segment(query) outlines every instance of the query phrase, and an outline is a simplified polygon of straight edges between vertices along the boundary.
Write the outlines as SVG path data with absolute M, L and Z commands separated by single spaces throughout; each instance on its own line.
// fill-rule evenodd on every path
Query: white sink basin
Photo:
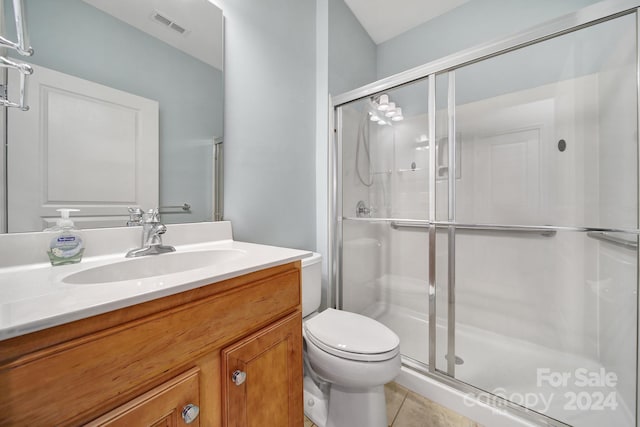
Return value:
M 62 282 L 69 284 L 99 284 L 141 279 L 183 272 L 196 269 L 210 267 L 220 263 L 228 262 L 245 256 L 247 252 L 237 249 L 219 249 L 214 250 L 179 252 L 135 258 L 111 264 L 90 268 L 70 275 L 62 279 Z

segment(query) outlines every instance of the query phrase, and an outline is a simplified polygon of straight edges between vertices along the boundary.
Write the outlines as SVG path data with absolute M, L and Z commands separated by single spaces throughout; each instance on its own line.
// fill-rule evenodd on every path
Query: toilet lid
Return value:
M 308 339 L 323 350 L 340 357 L 352 360 L 379 361 L 391 359 L 399 353 L 399 338 L 393 331 L 375 320 L 355 313 L 332 309 L 328 309 L 304 322 L 305 333 Z

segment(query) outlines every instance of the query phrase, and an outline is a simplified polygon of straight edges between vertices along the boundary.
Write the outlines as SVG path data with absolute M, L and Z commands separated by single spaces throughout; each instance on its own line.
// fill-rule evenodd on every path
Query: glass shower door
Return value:
M 449 102 L 438 110 L 438 132 L 449 154 L 444 180 L 437 183 L 438 246 L 437 251 L 438 291 L 437 320 L 447 327 L 437 328 L 436 369 L 481 390 L 499 406 L 505 403 L 496 396 L 574 426 L 635 426 L 638 253 L 637 40 L 635 15 L 627 15 L 438 75 L 436 92 L 439 99 L 446 97 Z
M 429 168 L 428 85 L 425 79 L 412 84 L 348 104 L 339 108 L 338 117 L 340 131 L 341 169 L 340 174 L 342 194 L 341 205 L 342 259 L 338 306 L 346 310 L 363 314 L 375 319 L 392 329 L 400 337 L 402 353 L 406 360 L 425 367 L 428 361 L 428 249 L 427 230 L 424 226 L 428 219 L 429 195 Z M 398 225 L 408 222 L 420 226 L 409 230 Z

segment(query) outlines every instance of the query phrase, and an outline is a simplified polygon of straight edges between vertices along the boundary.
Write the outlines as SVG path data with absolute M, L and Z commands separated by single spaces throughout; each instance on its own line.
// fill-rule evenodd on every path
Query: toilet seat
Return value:
M 316 316 L 304 322 L 304 327 L 306 338 L 319 348 L 328 353 L 348 360 L 374 362 L 385 361 L 393 358 L 399 354 L 399 338 L 393 331 L 375 320 L 355 313 L 332 309 L 327 309 Z

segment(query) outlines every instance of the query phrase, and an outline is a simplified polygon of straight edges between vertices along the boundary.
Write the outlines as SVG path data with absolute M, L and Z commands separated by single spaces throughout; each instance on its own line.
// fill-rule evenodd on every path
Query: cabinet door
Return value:
M 302 390 L 302 334 L 301 313 L 297 312 L 244 339 L 222 351 L 223 389 L 223 425 L 229 427 L 256 427 L 261 426 L 288 427 L 300 427 L 303 423 Z M 234 383 L 233 376 L 235 372 L 244 373 L 244 381 L 237 379 Z
M 97 419 L 86 425 L 92 427 L 104 426 L 113 427 L 119 426 L 126 427 L 130 426 L 161 427 L 200 426 L 199 417 L 195 416 L 192 422 L 187 423 L 188 417 L 199 411 L 199 368 L 194 368 L 177 377 L 168 381 Z M 195 405 L 184 420 L 183 411 L 188 405 Z

